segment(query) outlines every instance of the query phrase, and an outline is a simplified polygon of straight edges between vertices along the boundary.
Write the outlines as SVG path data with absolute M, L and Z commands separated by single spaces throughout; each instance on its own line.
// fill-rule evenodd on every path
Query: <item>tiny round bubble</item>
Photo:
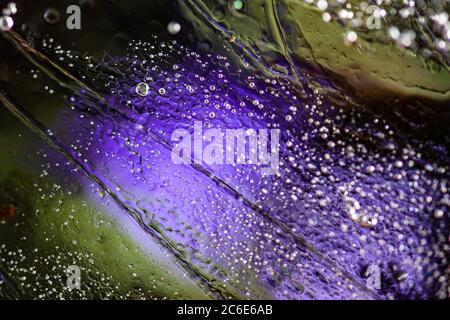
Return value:
M 171 35 L 175 35 L 179 33 L 181 29 L 181 24 L 175 21 L 171 21 L 167 26 L 167 30 Z
M 149 87 L 147 83 L 141 82 L 136 87 L 135 92 L 139 95 L 144 97 L 145 95 L 146 97 L 149 91 Z
M 13 27 L 14 23 L 13 19 L 9 16 L 3 16 L 1 17 L 0 18 L 0 30 L 3 31 L 8 31 Z

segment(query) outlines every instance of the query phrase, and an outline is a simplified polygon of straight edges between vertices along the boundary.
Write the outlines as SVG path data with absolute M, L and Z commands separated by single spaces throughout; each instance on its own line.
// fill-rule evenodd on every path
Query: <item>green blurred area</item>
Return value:
M 85 194 L 90 191 L 81 186 L 79 181 L 47 174 L 46 166 L 42 166 L 46 161 L 47 152 L 38 152 L 43 144 L 34 137 L 32 133 L 2 108 L 1 110 L 0 143 L 8 151 L 0 153 L 0 205 L 11 205 L 17 210 L 14 218 L 0 222 L 0 244 L 5 246 L 0 250 L 2 259 L 0 263 L 1 269 L 8 274 L 23 297 L 35 298 L 42 294 L 47 298 L 75 298 L 136 298 L 205 299 L 209 297 L 191 280 L 183 272 L 150 238 L 148 234 L 140 234 L 141 241 L 131 238 L 128 228 L 134 226 L 130 217 L 110 214 L 107 206 L 95 204 Z M 82 268 L 82 291 L 75 290 L 71 292 L 66 290 L 66 268 L 74 263 Z
M 392 43 L 376 42 L 368 34 L 360 33 L 357 42 L 352 45 L 345 44 L 344 37 L 349 29 L 334 19 L 328 23 L 322 19 L 323 12 L 314 6 L 298 0 L 265 0 L 243 1 L 244 6 L 236 9 L 231 1 L 199 0 L 179 0 L 180 6 L 188 20 L 192 21 L 196 27 L 196 32 L 204 38 L 214 42 L 215 49 L 221 47 L 223 35 L 232 43 L 238 41 L 249 51 L 253 53 L 267 65 L 282 73 L 291 74 L 307 67 L 311 72 L 329 76 L 336 84 L 350 89 L 354 96 L 369 104 L 382 103 L 389 109 L 389 104 L 401 99 L 405 102 L 426 104 L 429 109 L 433 106 L 447 110 L 450 102 L 450 77 L 449 68 L 430 60 L 426 61 L 411 50 L 401 48 Z M 386 32 L 387 25 L 383 25 L 377 33 Z M 348 1 L 350 5 L 360 1 Z M 226 33 L 220 31 L 225 28 Z

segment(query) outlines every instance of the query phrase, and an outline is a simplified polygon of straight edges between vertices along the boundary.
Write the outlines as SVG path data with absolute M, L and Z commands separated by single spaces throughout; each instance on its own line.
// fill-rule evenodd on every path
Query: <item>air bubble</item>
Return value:
M 239 11 L 243 9 L 244 7 L 244 2 L 240 0 L 235 0 L 234 2 L 233 0 L 233 5 L 234 9 L 235 9 Z
M 59 11 L 55 8 L 49 8 L 44 12 L 43 17 L 44 21 L 48 23 L 49 24 L 54 24 L 58 23 L 60 19 L 60 15 Z
M 139 95 L 144 97 L 148 95 L 149 89 L 149 87 L 147 83 L 141 82 L 136 87 L 135 92 Z
M 1 17 L 0 18 L 0 30 L 4 31 L 8 31 L 12 28 L 14 24 L 14 20 L 9 16 L 3 16 Z
M 178 34 L 181 30 L 181 24 L 175 21 L 171 21 L 167 26 L 167 32 L 168 30 L 169 34 L 174 35 Z

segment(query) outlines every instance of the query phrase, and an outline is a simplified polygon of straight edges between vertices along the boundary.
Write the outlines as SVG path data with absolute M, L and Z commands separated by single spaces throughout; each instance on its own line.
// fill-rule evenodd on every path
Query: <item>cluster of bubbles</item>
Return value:
M 448 259 L 450 238 L 448 233 L 449 181 L 448 150 L 434 141 L 402 133 L 393 122 L 378 117 L 365 108 L 346 110 L 329 103 L 319 90 L 305 86 L 301 95 L 297 95 L 296 87 L 286 80 L 261 78 L 236 69 L 225 57 L 218 55 L 202 55 L 173 42 L 163 43 L 156 41 L 152 43 L 137 41 L 130 43 L 130 54 L 104 61 L 98 65 L 89 64 L 82 79 L 107 92 L 108 107 L 100 112 L 83 94 L 73 97 L 71 102 L 74 118 L 71 144 L 82 161 L 98 167 L 118 187 L 113 191 L 127 198 L 142 214 L 141 219 L 148 225 L 158 225 L 158 230 L 173 241 L 189 262 L 211 273 L 228 287 L 237 288 L 247 297 L 261 297 L 257 287 L 269 287 L 275 297 L 284 299 L 333 297 L 344 298 L 370 296 L 356 284 L 365 282 L 364 275 L 369 265 L 379 266 L 382 272 L 382 289 L 378 294 L 385 298 L 414 297 L 449 297 Z M 170 152 L 163 147 L 171 144 L 170 135 L 178 126 L 190 130 L 195 120 L 202 121 L 207 128 L 280 128 L 282 132 L 280 172 L 276 176 L 262 177 L 258 166 L 212 166 L 200 169 L 187 166 L 175 167 L 170 158 Z M 44 48 L 54 54 L 56 60 L 70 64 L 81 57 L 47 41 Z
M 11 2 L 2 10 L 2 14 L 0 17 L 0 31 L 8 31 L 12 28 L 14 24 L 14 20 L 12 16 L 17 13 L 17 6 L 15 2 Z M 50 7 L 46 9 L 43 14 L 43 18 L 46 23 L 51 24 L 56 24 L 60 19 L 60 15 L 59 11 L 55 8 Z
M 90 223 L 100 231 L 95 236 L 99 243 L 103 242 L 104 235 L 100 230 L 111 225 L 111 220 L 103 220 L 104 216 L 90 203 L 84 200 L 71 203 L 67 200 L 80 192 L 81 187 L 72 181 L 68 183 L 60 184 L 48 177 L 59 173 L 55 172 L 65 165 L 55 160 L 47 161 L 51 154 L 46 150 L 40 149 L 35 153 L 41 163 L 41 174 L 28 184 L 20 183 L 10 183 L 10 187 L 2 188 L 1 201 L 7 199 L 17 202 L 18 215 L 9 223 L 3 220 L 0 223 L 3 233 L 6 229 L 13 241 L 0 241 L 0 297 L 11 299 L 144 299 L 164 298 L 160 294 L 156 294 L 158 287 L 164 285 L 164 278 L 142 276 L 146 279 L 146 286 L 134 287 L 126 284 L 123 278 L 138 282 L 139 276 L 135 270 L 136 265 L 124 262 L 125 269 L 121 275 L 115 272 L 115 266 L 108 270 L 101 266 L 99 253 L 85 245 L 82 239 L 66 234 L 64 240 L 60 237 L 61 233 L 74 227 L 77 228 L 84 223 L 79 213 L 80 208 L 89 211 Z M 79 287 L 71 287 L 75 282 L 70 278 L 73 274 L 69 267 L 79 268 L 80 272 Z M 32 194 L 26 201 L 18 201 L 22 196 Z M 31 207 L 26 202 L 33 198 Z M 165 274 L 170 275 L 171 270 Z
M 424 54 L 428 56 L 435 50 L 447 55 L 450 48 L 450 27 L 448 2 L 444 1 L 405 0 L 399 1 L 386 0 L 366 1 L 327 0 L 303 0 L 308 4 L 313 5 L 323 12 L 322 17 L 325 22 L 335 20 L 349 27 L 350 31 L 345 35 L 345 40 L 351 43 L 357 41 L 357 32 L 369 37 L 374 36 L 387 41 L 392 41 L 402 47 L 414 49 L 420 48 L 425 50 Z
M 60 215 L 64 202 L 60 200 L 57 205 L 46 207 L 44 212 L 38 204 L 32 213 L 25 202 L 18 203 L 18 209 L 19 213 L 10 227 L 14 229 L 15 242 L 0 243 L 0 294 L 9 294 L 10 298 L 41 299 L 86 299 L 100 294 L 101 289 L 109 287 L 111 289 L 102 293 L 105 298 L 115 292 L 116 286 L 111 283 L 111 277 L 95 268 L 95 258 L 93 253 L 87 252 L 77 246 L 77 241 L 73 239 L 69 250 L 65 245 L 56 241 L 54 233 L 45 231 L 38 235 L 29 228 L 35 228 L 40 215 L 47 214 Z M 14 185 L 15 191 L 2 189 L 2 201 L 5 197 L 13 199 L 14 192 L 27 194 L 31 188 L 34 195 L 35 204 L 59 198 L 70 197 L 72 194 L 70 190 L 63 190 L 61 185 L 48 183 L 46 166 L 44 164 L 41 176 L 37 178 L 29 185 L 18 183 Z M 66 285 L 68 277 L 67 267 L 71 265 L 80 266 L 82 272 L 92 278 L 102 279 L 102 281 L 81 286 L 79 290 L 72 290 Z M 72 206 L 67 214 L 68 220 L 76 221 L 76 208 Z M 65 228 L 69 221 L 66 222 L 56 228 Z M 43 155 L 38 150 L 37 155 Z M 7 277 L 1 272 L 7 272 Z
M 81 251 L 65 251 L 57 245 L 54 247 L 56 252 L 50 253 L 38 248 L 40 246 L 15 249 L 9 248 L 3 243 L 0 247 L 0 263 L 8 272 L 8 276 L 15 280 L 15 286 L 20 290 L 17 294 L 24 294 L 20 298 L 35 299 L 88 299 L 94 296 L 103 296 L 105 299 L 113 296 L 117 296 L 118 287 L 111 282 L 111 277 L 105 274 L 101 274 L 98 270 L 94 270 L 94 254 Z M 89 274 L 93 278 L 97 277 L 102 280 L 103 285 L 99 286 L 101 282 L 97 282 L 98 286 L 92 280 L 88 285 L 84 285 L 78 290 L 72 290 L 66 285 L 67 277 L 67 266 L 72 265 L 82 266 L 82 273 Z M 46 241 L 52 241 L 48 237 Z M 0 280 L 0 288 L 3 283 Z M 104 289 L 109 287 L 109 291 Z M 25 242 L 26 238 L 21 241 Z
M 15 3 L 11 2 L 7 4 L 7 5 L 2 11 L 0 17 L 0 30 L 3 31 L 8 31 L 13 27 L 14 23 L 12 16 L 16 14 L 17 12 L 17 7 Z

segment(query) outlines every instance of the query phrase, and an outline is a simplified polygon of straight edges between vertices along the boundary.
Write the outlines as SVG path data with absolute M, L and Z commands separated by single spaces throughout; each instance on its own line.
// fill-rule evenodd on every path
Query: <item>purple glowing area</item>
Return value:
M 76 113 L 67 115 L 61 128 L 78 157 L 95 169 L 96 178 L 106 182 L 141 215 L 138 219 L 170 240 L 174 249 L 214 287 L 218 286 L 241 297 L 254 298 L 274 297 L 281 299 L 420 298 L 443 297 L 447 294 L 449 241 L 448 226 L 448 155 L 445 147 L 398 132 L 393 124 L 376 117 L 366 110 L 343 110 L 334 106 L 324 96 L 307 88 L 301 89 L 288 82 L 251 75 L 235 69 L 226 58 L 219 56 L 203 56 L 172 43 L 162 44 L 134 43 L 130 55 L 101 63 L 97 68 L 111 71 L 102 81 L 108 93 L 102 111 L 82 94 L 71 98 Z M 276 129 L 280 131 L 279 170 L 275 175 L 264 175 L 260 163 L 212 164 L 204 163 L 174 164 L 171 152 L 178 143 L 171 138 L 174 131 L 181 129 L 193 134 L 195 121 L 201 122 L 206 129 Z M 379 288 L 367 287 L 367 278 L 374 265 L 381 271 Z

